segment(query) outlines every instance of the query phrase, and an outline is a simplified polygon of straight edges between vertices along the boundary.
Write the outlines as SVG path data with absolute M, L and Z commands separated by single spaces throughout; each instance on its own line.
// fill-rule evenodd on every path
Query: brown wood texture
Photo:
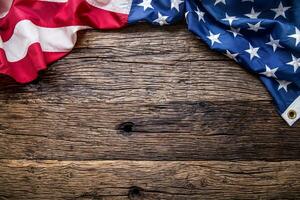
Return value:
M 227 199 L 294 199 L 300 196 L 299 179 L 300 145 L 300 124 L 289 127 L 277 113 L 269 95 L 259 80 L 226 57 L 211 51 L 181 25 L 159 28 L 151 27 L 147 25 L 139 25 L 126 28 L 120 31 L 89 31 L 80 33 L 78 44 L 71 54 L 52 65 L 39 79 L 30 84 L 20 86 L 5 76 L 0 78 L 0 199 L 53 199 L 57 198 L 78 199 L 124 199 L 128 198 L 163 199 L 210 199 L 223 197 Z M 187 184 L 187 188 L 179 184 Z M 136 186 L 142 188 L 130 188 Z
M 287 161 L 283 162 L 236 162 L 194 161 L 125 161 L 47 161 L 39 162 L 18 160 L 20 161 L 10 161 L 4 160 L 0 162 L 0 174 L 2 178 L 2 189 L 0 193 L 4 199 L 85 199 L 122 199 L 126 198 L 133 199 L 245 199 L 295 199 L 300 189 L 299 172 L 300 162 Z

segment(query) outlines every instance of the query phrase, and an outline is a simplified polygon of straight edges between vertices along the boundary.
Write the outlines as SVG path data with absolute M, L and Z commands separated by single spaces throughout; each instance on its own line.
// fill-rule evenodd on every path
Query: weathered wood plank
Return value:
M 83 93 L 98 99 L 118 99 L 122 96 L 127 96 L 121 99 L 154 101 L 159 100 L 183 100 L 187 98 L 195 100 L 260 100 L 270 100 L 269 96 L 256 77 L 249 74 L 239 66 L 230 61 L 226 57 L 211 51 L 204 44 L 199 41 L 181 25 L 159 29 L 151 27 L 151 31 L 144 31 L 149 29 L 147 25 L 130 27 L 121 31 L 102 32 L 90 31 L 81 34 L 75 50 L 68 56 L 50 67 L 37 85 L 18 86 L 7 79 L 0 79 L 0 99 L 33 99 L 54 98 L 87 97 Z
M 182 101 L 190 100 L 195 101 L 203 100 L 206 101 L 220 101 L 239 100 L 256 101 L 265 100 L 270 101 L 270 96 L 263 87 L 260 81 L 253 76 L 247 73 L 237 65 L 230 61 L 216 61 L 212 62 L 208 61 L 182 62 L 164 65 L 131 63 L 131 64 L 120 62 L 102 62 L 94 58 L 90 54 L 90 58 L 80 59 L 72 59 L 68 57 L 58 62 L 47 71 L 40 81 L 35 84 L 21 85 L 5 82 L 5 79 L 0 80 L 1 89 L 0 92 L 0 99 L 13 101 L 31 101 L 38 100 L 39 102 L 65 99 L 82 101 L 119 102 L 129 101 L 134 102 L 143 102 Z
M 300 173 L 299 175 L 300 162 L 226 162 L 204 161 L 176 162 L 152 161 L 46 161 L 40 162 L 21 160 L 16 161 L 2 160 L 0 163 L 0 199 L 85 199 L 297 199 L 300 194 Z
M 224 160 L 228 159 L 241 160 L 298 160 L 300 153 L 299 145 L 300 141 L 299 132 L 299 127 L 289 128 L 278 116 L 273 109 L 271 103 L 262 101 L 252 102 L 240 102 L 236 101 L 220 102 L 169 102 L 160 104 L 122 103 L 78 102 L 57 101 L 38 103 L 24 103 L 2 104 L 0 116 L 1 121 L 0 132 L 0 158 L 11 159 L 51 159 L 68 160 L 72 159 L 87 160 L 103 159 L 158 160 Z M 119 125 L 126 122 L 134 123 L 133 128 L 127 127 L 127 132 L 121 131 Z
M 208 61 L 217 60 L 229 60 L 228 58 L 212 51 L 202 42 L 189 32 L 188 32 L 183 24 L 179 25 L 160 27 L 155 27 L 144 24 L 140 24 L 116 31 L 107 31 L 103 32 L 99 31 L 89 31 L 80 33 L 78 43 L 77 42 L 75 53 L 81 53 L 82 57 L 86 57 L 85 50 L 87 48 L 96 53 L 95 57 L 108 61 L 127 61 L 131 62 L 133 60 L 137 62 L 146 63 L 150 62 L 155 63 L 166 63 L 172 61 L 186 61 L 191 60 L 195 61 L 204 60 Z
M 0 159 L 68 159 L 93 160 L 97 159 L 168 160 L 224 160 L 228 159 L 241 160 L 298 160 L 300 156 L 299 144 L 300 140 L 300 125 L 289 128 L 276 112 L 269 95 L 257 79 L 223 56 L 214 53 L 198 41 L 180 25 L 151 31 L 144 31 L 148 27 L 144 25 L 118 31 L 104 32 L 90 31 L 83 34 L 74 52 L 58 62 L 45 72 L 40 81 L 23 86 L 0 79 Z M 120 125 L 126 122 L 134 123 L 133 130 L 128 133 L 118 130 Z

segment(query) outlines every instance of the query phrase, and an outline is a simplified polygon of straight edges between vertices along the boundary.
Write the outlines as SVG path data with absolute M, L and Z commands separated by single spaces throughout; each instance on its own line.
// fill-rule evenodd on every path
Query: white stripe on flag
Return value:
M 86 0 L 88 3 L 95 7 L 105 10 L 109 11 L 114 12 L 125 14 L 129 14 L 131 8 L 132 2 L 132 0 Z
M 86 26 L 70 26 L 58 28 L 47 28 L 38 26 L 34 24 L 28 20 L 19 21 L 15 27 L 14 32 L 11 38 L 7 41 L 1 43 L 0 39 L 0 46 L 4 51 L 9 62 L 16 62 L 26 57 L 28 49 L 31 45 L 35 43 L 40 43 L 41 47 L 44 52 L 67 52 L 71 50 L 74 46 L 76 42 L 77 37 L 76 32 L 79 30 L 90 28 Z
M 86 0 L 87 2 L 88 3 L 93 6 L 104 10 L 118 13 L 125 14 L 129 14 L 131 8 L 132 2 L 132 0 Z M 68 2 L 68 0 L 38 0 L 41 1 L 48 2 L 52 2 L 63 3 Z

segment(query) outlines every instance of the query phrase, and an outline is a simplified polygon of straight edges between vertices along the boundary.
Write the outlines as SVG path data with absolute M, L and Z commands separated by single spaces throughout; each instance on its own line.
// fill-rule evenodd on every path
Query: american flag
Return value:
M 131 24 L 143 21 L 160 26 L 173 24 L 185 18 L 188 29 L 212 49 L 226 55 L 259 77 L 272 96 L 280 114 L 290 126 L 300 118 L 300 10 L 300 0 L 274 0 L 270 1 L 264 0 L 0 0 L 0 73 L 12 76 L 17 82 L 26 83 L 32 81 L 37 77 L 39 70 L 46 69 L 47 64 L 51 63 L 66 55 L 75 45 L 77 31 L 90 28 L 105 29 L 115 29 Z

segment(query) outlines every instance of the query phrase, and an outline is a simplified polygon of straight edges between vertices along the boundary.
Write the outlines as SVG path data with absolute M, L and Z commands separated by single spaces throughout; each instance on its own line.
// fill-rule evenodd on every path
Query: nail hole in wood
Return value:
M 135 199 L 142 198 L 143 196 L 143 189 L 139 187 L 135 186 L 133 186 L 129 188 L 129 190 L 128 195 L 129 199 Z
M 127 122 L 120 124 L 118 128 L 119 131 L 120 129 L 121 134 L 126 135 L 131 135 L 134 130 L 135 126 L 135 124 L 131 122 Z

